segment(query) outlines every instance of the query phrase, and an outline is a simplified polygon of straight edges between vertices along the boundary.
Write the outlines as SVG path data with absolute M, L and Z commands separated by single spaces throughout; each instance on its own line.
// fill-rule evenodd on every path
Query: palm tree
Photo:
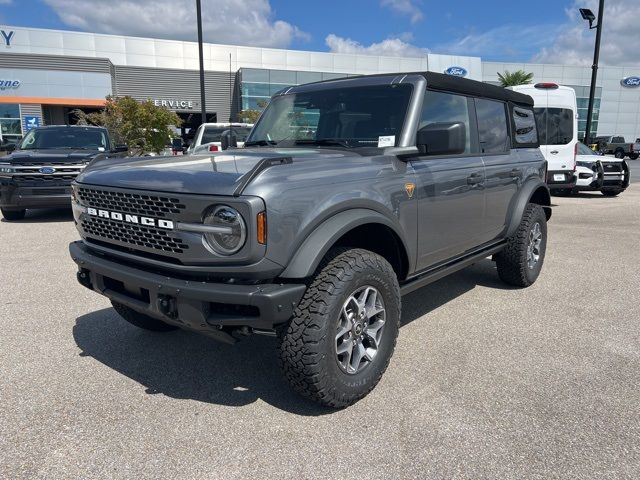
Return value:
M 500 82 L 503 87 L 513 86 L 526 84 L 530 84 L 533 77 L 533 73 L 528 73 L 523 70 L 518 70 L 513 72 L 506 71 L 502 74 L 498 72 L 497 74 L 499 78 Z

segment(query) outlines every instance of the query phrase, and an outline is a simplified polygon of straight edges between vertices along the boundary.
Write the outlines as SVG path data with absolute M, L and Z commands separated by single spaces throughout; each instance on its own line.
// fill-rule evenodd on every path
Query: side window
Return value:
M 613 137 L 611 144 L 612 143 L 625 143 L 624 141 L 624 137 Z
M 481 153 L 504 153 L 509 149 L 507 120 L 506 115 L 505 104 L 501 102 L 497 101 L 482 99 L 475 99 L 480 149 Z
M 514 126 L 514 134 L 515 146 L 522 145 L 538 144 L 538 135 L 536 127 L 535 119 L 533 110 L 518 106 L 514 106 L 512 115 Z
M 573 112 L 571 109 L 551 108 L 534 108 L 539 136 L 541 145 L 565 145 L 570 143 L 573 138 Z
M 460 122 L 464 123 L 466 132 L 466 142 L 465 153 L 470 153 L 471 149 L 470 120 L 467 97 L 446 93 L 427 90 L 425 95 L 421 117 L 418 130 L 432 123 L 449 122 Z

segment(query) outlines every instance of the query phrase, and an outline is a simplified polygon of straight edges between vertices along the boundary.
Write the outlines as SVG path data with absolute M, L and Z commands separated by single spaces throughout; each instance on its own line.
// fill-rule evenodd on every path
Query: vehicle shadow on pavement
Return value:
M 147 332 L 130 325 L 120 318 L 113 309 L 107 308 L 78 317 L 72 333 L 81 351 L 80 356 L 91 357 L 144 386 L 148 394 L 163 394 L 172 398 L 193 400 L 229 406 L 244 406 L 255 402 L 259 399 L 277 408 L 302 416 L 317 416 L 331 413 L 335 410 L 316 405 L 293 392 L 282 376 L 276 360 L 276 338 L 255 335 L 232 345 L 223 344 L 205 336 L 181 330 L 165 333 Z M 479 285 L 495 288 L 507 288 L 497 277 L 493 263 L 487 260 L 437 282 L 405 297 L 403 303 L 402 325 L 408 324 Z
M 46 209 L 28 210 L 24 219 L 10 222 L 3 218 L 0 221 L 7 223 L 43 223 L 66 222 L 73 221 L 73 214 L 71 208 L 58 208 L 56 209 Z

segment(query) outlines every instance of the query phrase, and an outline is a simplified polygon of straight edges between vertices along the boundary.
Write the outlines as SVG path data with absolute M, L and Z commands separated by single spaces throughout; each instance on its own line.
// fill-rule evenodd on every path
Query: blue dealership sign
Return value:
M 465 68 L 457 66 L 452 66 L 448 68 L 443 72 L 449 75 L 456 76 L 464 77 L 467 76 L 468 72 Z
M 621 82 L 622 85 L 629 88 L 633 88 L 640 87 L 640 77 L 636 76 L 630 76 L 622 79 Z
M 28 131 L 34 128 L 40 127 L 40 117 L 36 116 L 24 116 L 24 121 L 25 129 Z

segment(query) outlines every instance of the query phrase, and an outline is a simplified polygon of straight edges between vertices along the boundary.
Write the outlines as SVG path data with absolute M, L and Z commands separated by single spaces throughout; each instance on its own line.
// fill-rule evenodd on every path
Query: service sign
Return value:
M 154 105 L 172 109 L 194 109 L 194 101 L 182 100 L 178 99 L 174 100 L 154 99 Z
M 468 72 L 465 68 L 457 66 L 452 66 L 448 68 L 443 72 L 445 73 L 452 76 L 466 77 L 468 73 Z
M 633 88 L 640 87 L 640 77 L 636 76 L 630 76 L 622 79 L 621 82 L 622 86 L 629 88 Z

